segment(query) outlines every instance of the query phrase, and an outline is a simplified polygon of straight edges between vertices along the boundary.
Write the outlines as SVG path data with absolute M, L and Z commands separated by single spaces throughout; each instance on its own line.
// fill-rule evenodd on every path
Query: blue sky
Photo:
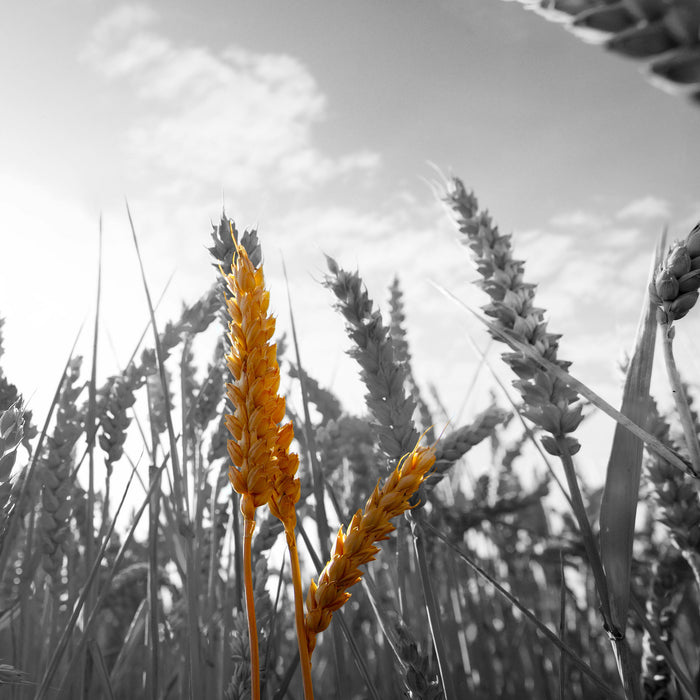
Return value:
M 324 272 L 324 252 L 362 273 L 374 299 L 385 306 L 388 284 L 397 272 L 406 292 L 409 333 L 419 382 L 436 384 L 453 413 L 461 406 L 476 363 L 465 332 L 484 342 L 482 329 L 435 290 L 432 279 L 475 306 L 484 301 L 469 284 L 476 276 L 433 189 L 441 173 L 460 175 L 505 231 L 513 231 L 516 253 L 527 261 L 528 280 L 540 283 L 540 302 L 548 309 L 551 329 L 564 334 L 562 349 L 577 375 L 613 402 L 617 402 L 616 360 L 631 345 L 653 245 L 663 224 L 669 224 L 671 238 L 684 236 L 699 218 L 700 109 L 649 86 L 636 65 L 586 44 L 513 2 L 466 0 L 355 2 L 169 2 L 115 3 L 102 0 L 48 0 L 0 7 L 0 81 L 4 93 L 0 142 L 0 230 L 1 241 L 0 314 L 6 318 L 4 369 L 39 409 L 46 406 L 77 328 L 93 311 L 98 217 L 103 213 L 105 233 L 103 340 L 100 373 L 109 374 L 126 361 L 147 317 L 124 209 L 124 196 L 130 201 L 153 290 L 159 290 L 174 270 L 175 278 L 162 307 L 161 322 L 178 313 L 181 300 L 191 302 L 210 285 L 213 274 L 206 251 L 209 221 L 218 219 L 222 204 L 241 227 L 258 225 L 280 330 L 289 328 L 280 260 L 288 267 L 305 362 L 322 383 L 331 384 L 355 407 L 363 392 L 349 358 L 342 322 L 318 282 Z M 680 362 L 693 363 L 689 338 L 699 330 L 693 314 L 679 329 Z M 469 404 L 476 408 L 488 401 L 486 380 Z M 89 355 L 88 332 L 80 349 Z

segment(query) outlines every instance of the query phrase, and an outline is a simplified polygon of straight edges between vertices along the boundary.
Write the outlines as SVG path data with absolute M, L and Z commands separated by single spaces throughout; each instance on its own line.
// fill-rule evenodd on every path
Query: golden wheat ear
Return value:
M 334 612 L 341 608 L 350 597 L 349 588 L 361 580 L 362 574 L 358 567 L 373 560 L 379 551 L 376 543 L 386 539 L 395 528 L 390 520 L 410 509 L 410 499 L 418 489 L 435 462 L 435 448 L 416 445 L 412 452 L 404 456 L 381 488 L 378 483 L 363 510 L 358 510 L 344 532 L 342 526 L 338 533 L 331 558 L 318 577 L 318 583 L 312 581 L 307 596 L 307 609 L 305 623 L 309 654 L 313 654 L 317 635 L 329 626 Z

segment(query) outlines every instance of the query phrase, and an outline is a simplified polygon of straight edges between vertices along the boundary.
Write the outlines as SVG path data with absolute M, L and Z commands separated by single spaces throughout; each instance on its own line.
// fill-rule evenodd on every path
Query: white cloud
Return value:
M 645 221 L 663 218 L 668 218 L 670 215 L 670 206 L 669 202 L 663 199 L 649 195 L 638 199 L 634 200 L 617 212 L 616 217 L 622 220 L 631 220 Z
M 556 215 L 550 219 L 550 224 L 564 228 L 577 228 L 581 227 L 590 228 L 597 228 L 609 224 L 608 220 L 593 213 L 580 210 L 567 212 Z
M 204 46 L 177 45 L 158 30 L 158 17 L 154 12 L 138 7 L 120 7 L 97 25 L 81 57 L 110 82 L 120 81 L 136 99 L 124 137 L 131 168 L 147 182 L 161 182 L 169 193 L 219 190 L 222 185 L 236 196 L 261 189 L 293 192 L 308 191 L 347 173 L 372 171 L 379 165 L 379 155 L 364 149 L 332 157 L 323 153 L 313 144 L 312 129 L 326 117 L 326 98 L 303 63 L 288 55 L 256 53 L 232 45 L 218 52 Z

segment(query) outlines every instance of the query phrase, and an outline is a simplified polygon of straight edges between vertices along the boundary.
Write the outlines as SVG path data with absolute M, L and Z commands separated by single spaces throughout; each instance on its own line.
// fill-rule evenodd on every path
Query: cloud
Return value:
M 257 53 L 231 44 L 219 52 L 205 46 L 176 44 L 159 30 L 159 17 L 152 9 L 123 5 L 97 24 L 80 57 L 106 80 L 128 90 L 133 110 L 122 138 L 132 169 L 144 182 L 162 182 L 159 192 L 175 196 L 194 191 L 219 191 L 222 185 L 234 195 L 263 189 L 292 192 L 307 191 L 349 173 L 374 171 L 381 161 L 376 153 L 362 149 L 332 157 L 321 152 L 313 143 L 312 130 L 326 118 L 327 100 L 311 74 L 299 60 L 285 54 Z
M 670 206 L 669 201 L 650 195 L 634 200 L 617 212 L 616 217 L 621 220 L 630 220 L 645 221 L 663 218 L 668 218 L 670 215 Z
M 592 213 L 581 210 L 574 210 L 576 211 L 567 212 L 556 215 L 550 219 L 550 223 L 554 226 L 565 228 L 577 228 L 581 227 L 590 228 L 595 228 L 607 225 L 610 222 L 605 218 Z

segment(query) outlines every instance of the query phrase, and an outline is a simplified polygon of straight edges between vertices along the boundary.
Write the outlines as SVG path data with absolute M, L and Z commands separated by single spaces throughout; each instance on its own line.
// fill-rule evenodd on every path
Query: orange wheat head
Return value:
M 299 481 L 295 476 L 299 463 L 297 455 L 288 451 L 294 435 L 291 423 L 279 426 L 285 414 L 285 399 L 278 395 L 280 376 L 275 344 L 270 342 L 275 330 L 275 319 L 268 314 L 269 292 L 265 290 L 262 266 L 255 268 L 243 246 L 238 245 L 231 229 L 236 249 L 230 272 L 226 277 L 231 294 L 226 301 L 230 316 L 229 329 L 231 350 L 225 359 L 234 381 L 227 384 L 227 394 L 234 408 L 234 415 L 226 415 L 226 426 L 234 438 L 227 443 L 232 465 L 229 469 L 229 478 L 235 491 L 241 495 L 240 508 L 245 520 L 243 544 L 243 566 L 250 647 L 251 699 L 258 700 L 261 696 L 257 626 L 254 607 L 251 549 L 257 507 L 268 504 L 272 512 L 284 525 L 291 557 L 295 588 L 295 608 L 306 699 L 313 700 L 310 665 L 303 626 L 303 607 L 298 559 L 294 534 L 296 519 L 295 507 L 300 491 Z
M 255 270 L 244 247 L 239 246 L 231 271 L 226 277 L 232 296 L 226 300 L 230 316 L 229 331 L 231 350 L 226 359 L 234 381 L 227 384 L 227 394 L 234 408 L 234 415 L 226 415 L 226 425 L 234 439 L 228 441 L 228 450 L 232 463 L 228 475 L 234 488 L 241 496 L 241 510 L 246 520 L 253 521 L 257 507 L 268 503 L 274 514 L 293 529 L 296 522 L 294 506 L 299 497 L 299 480 L 294 478 L 298 467 L 298 457 L 288 451 L 294 435 L 291 423 L 279 427 L 285 413 L 285 399 L 278 395 L 280 376 L 275 344 L 269 343 L 275 331 L 275 319 L 268 314 L 269 292 L 265 290 L 262 266 Z
M 435 447 L 415 447 L 412 452 L 404 456 L 382 487 L 378 483 L 363 509 L 356 512 L 344 535 L 342 526 L 339 531 L 331 558 L 318 578 L 318 585 L 312 580 L 306 599 L 307 610 L 305 620 L 305 625 L 310 655 L 315 647 L 317 635 L 329 626 L 333 613 L 343 606 L 350 596 L 347 589 L 360 581 L 363 574 L 358 567 L 373 560 L 379 549 L 374 543 L 387 539 L 389 534 L 395 529 L 390 520 L 410 508 L 409 500 L 422 483 L 435 461 Z

